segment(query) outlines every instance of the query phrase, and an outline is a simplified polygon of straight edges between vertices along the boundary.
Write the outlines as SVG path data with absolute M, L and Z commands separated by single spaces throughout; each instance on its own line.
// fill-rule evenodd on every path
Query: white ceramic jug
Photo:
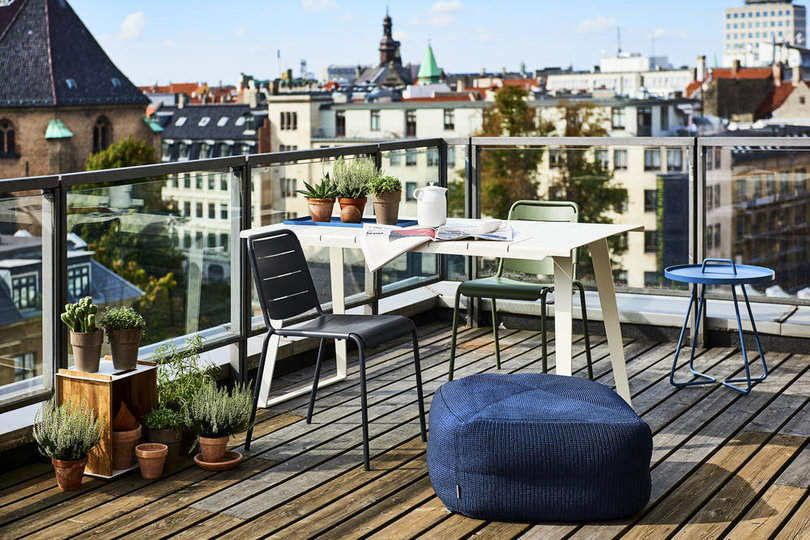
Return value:
M 417 217 L 419 226 L 426 227 L 438 227 L 445 224 L 447 212 L 445 195 L 447 188 L 436 186 L 431 181 L 429 186 L 414 190 L 413 195 L 417 200 Z

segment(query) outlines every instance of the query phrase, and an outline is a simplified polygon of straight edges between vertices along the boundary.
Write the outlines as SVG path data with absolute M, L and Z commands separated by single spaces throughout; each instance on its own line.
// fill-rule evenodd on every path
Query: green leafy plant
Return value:
M 380 194 L 401 191 L 402 187 L 400 180 L 396 177 L 392 176 L 381 176 L 374 177 L 368 184 L 368 188 L 369 192 L 379 195 Z
M 97 417 L 92 409 L 87 405 L 86 398 L 82 398 L 80 405 L 76 407 L 69 398 L 66 403 L 60 406 L 56 406 L 53 397 L 48 403 L 44 403 L 36 413 L 33 434 L 43 455 L 60 460 L 78 460 L 84 458 L 90 450 L 100 442 L 103 419 Z
M 365 197 L 368 191 L 369 182 L 381 175 L 379 170 L 372 160 L 359 158 L 351 161 L 345 161 L 341 155 L 335 162 L 333 168 L 333 174 L 338 196 L 345 198 L 361 198 Z
M 328 171 L 319 184 L 314 185 L 304 182 L 306 190 L 297 190 L 297 192 L 302 194 L 306 199 L 331 199 L 337 197 L 337 191 L 334 183 L 330 180 Z
M 184 418 L 182 414 L 167 408 L 159 407 L 153 410 L 145 417 L 144 422 L 147 428 L 153 430 L 176 430 L 181 428 L 184 422 Z
M 213 382 L 213 366 L 205 364 L 201 361 L 199 351 L 202 346 L 202 337 L 195 336 L 187 339 L 186 345 L 182 350 L 172 343 L 160 346 L 153 354 L 153 360 L 157 363 L 158 379 L 158 402 L 159 406 L 183 413 L 194 394 L 202 387 Z
M 144 318 L 131 307 L 116 307 L 108 309 L 102 313 L 99 319 L 99 325 L 103 327 L 109 339 L 111 338 L 113 330 L 124 330 L 142 328 L 146 326 Z
M 224 388 L 218 389 L 214 383 L 209 383 L 200 388 L 193 396 L 186 410 L 186 424 L 197 434 L 204 437 L 214 438 L 228 436 L 247 430 L 250 424 L 250 416 L 252 405 L 252 394 L 249 385 L 237 384 L 230 393 Z
M 65 305 L 65 312 L 61 314 L 61 319 L 69 328 L 75 332 L 96 332 L 96 319 L 97 307 L 93 302 L 92 298 L 88 296 L 81 299 L 77 303 Z

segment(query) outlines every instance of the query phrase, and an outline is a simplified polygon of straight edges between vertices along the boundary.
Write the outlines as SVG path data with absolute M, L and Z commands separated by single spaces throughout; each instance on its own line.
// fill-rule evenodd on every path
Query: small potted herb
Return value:
M 372 198 L 374 206 L 377 223 L 389 225 L 397 225 L 399 206 L 401 199 L 402 188 L 400 180 L 396 177 L 390 176 L 378 176 L 369 181 L 368 188 L 373 196 Z
M 319 184 L 313 186 L 306 182 L 303 182 L 307 190 L 298 190 L 298 193 L 303 194 L 307 201 L 311 217 L 313 222 L 327 222 L 331 221 L 331 216 L 335 200 L 337 194 L 335 186 L 330 179 L 328 172 Z
M 67 491 L 79 489 L 86 464 L 88 452 L 100 442 L 103 422 L 86 403 L 86 399 L 82 398 L 80 405 L 76 407 L 69 398 L 66 403 L 60 406 L 55 406 L 54 398 L 42 405 L 34 417 L 33 435 L 42 454 L 50 458 L 54 467 L 58 484 L 61 489 Z
M 65 312 L 61 314 L 61 319 L 70 329 L 70 342 L 73 350 L 74 364 L 77 370 L 90 373 L 98 371 L 103 339 L 103 334 L 96 326 L 96 320 L 97 306 L 93 304 L 92 298 L 88 296 L 73 304 L 66 304 Z
M 166 465 L 170 468 L 174 467 L 178 459 L 182 434 L 181 430 L 184 418 L 182 413 L 172 410 L 163 406 L 160 406 L 148 413 L 144 420 L 147 430 L 147 440 L 153 443 L 164 444 L 167 448 L 166 461 Z
M 130 307 L 115 307 L 107 310 L 102 314 L 99 323 L 104 328 L 110 342 L 114 369 L 119 370 L 131 370 L 136 368 L 139 345 L 142 331 L 146 323 L 142 316 Z
M 249 386 L 240 384 L 236 385 L 230 393 L 225 389 L 218 389 L 214 383 L 210 383 L 199 389 L 194 395 L 186 411 L 186 422 L 197 435 L 202 455 L 201 460 L 205 463 L 215 463 L 223 460 L 229 437 L 248 429 L 250 425 L 250 418 L 252 406 L 252 393 Z
M 371 180 L 379 175 L 379 171 L 372 160 L 360 158 L 346 162 L 341 155 L 333 165 L 333 176 L 337 191 L 338 199 L 341 209 L 340 219 L 346 223 L 360 223 L 367 199 L 368 185 Z

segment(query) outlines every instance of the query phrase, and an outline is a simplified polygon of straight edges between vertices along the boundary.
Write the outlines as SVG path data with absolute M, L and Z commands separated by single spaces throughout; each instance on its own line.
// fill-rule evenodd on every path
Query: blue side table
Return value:
M 694 335 L 698 333 L 702 311 L 705 307 L 706 285 L 731 285 L 745 369 L 746 378 L 728 379 L 721 381 L 723 385 L 746 394 L 750 392 L 753 383 L 764 380 L 767 375 L 767 367 L 745 288 L 745 284 L 771 283 L 775 278 L 774 271 L 764 267 L 736 264 L 731 259 L 718 259 L 706 258 L 702 265 L 692 264 L 671 266 L 665 269 L 664 276 L 670 280 L 701 285 L 700 297 L 697 310 L 697 321 L 693 337 L 689 367 L 691 374 L 702 379 L 688 382 L 676 383 L 674 379 L 677 361 L 692 308 L 698 297 L 698 286 L 694 287 L 684 323 L 680 333 L 670 377 L 671 384 L 678 387 L 713 383 L 716 379 L 693 369 L 696 342 Z M 744 341 L 737 296 L 735 290 L 736 284 L 741 287 L 763 369 L 763 376 L 755 378 L 751 378 L 748 359 Z M 731 383 L 747 382 L 746 389 Z

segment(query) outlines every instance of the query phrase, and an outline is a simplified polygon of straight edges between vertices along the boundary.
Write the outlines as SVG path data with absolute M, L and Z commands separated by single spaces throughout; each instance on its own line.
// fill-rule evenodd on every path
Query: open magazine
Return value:
M 506 221 L 496 220 L 466 220 L 462 221 L 448 220 L 446 225 L 436 228 L 417 227 L 401 228 L 392 226 L 364 223 L 360 244 L 369 270 L 375 271 L 400 255 L 409 251 L 422 244 L 433 241 L 448 241 L 464 239 L 473 239 L 503 241 L 513 241 L 513 231 Z

